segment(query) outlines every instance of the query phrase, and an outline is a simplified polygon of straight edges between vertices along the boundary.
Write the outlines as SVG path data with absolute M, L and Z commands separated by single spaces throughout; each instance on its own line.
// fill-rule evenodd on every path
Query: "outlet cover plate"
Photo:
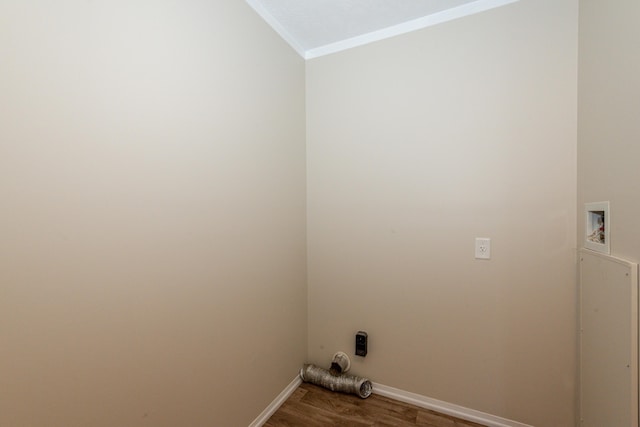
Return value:
M 491 238 L 476 238 L 475 243 L 475 259 L 483 259 L 487 260 L 491 259 Z

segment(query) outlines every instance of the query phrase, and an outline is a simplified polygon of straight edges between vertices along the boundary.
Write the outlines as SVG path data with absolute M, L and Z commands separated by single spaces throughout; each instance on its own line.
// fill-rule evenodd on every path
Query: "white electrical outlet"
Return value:
M 475 259 L 491 259 L 491 238 L 476 238 L 475 243 Z

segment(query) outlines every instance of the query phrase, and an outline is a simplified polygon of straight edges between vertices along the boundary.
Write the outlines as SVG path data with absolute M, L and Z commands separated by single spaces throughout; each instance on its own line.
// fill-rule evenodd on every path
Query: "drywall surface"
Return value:
M 637 18 L 640 14 L 640 3 L 629 0 L 614 0 L 606 2 L 590 0 L 580 0 L 579 98 L 578 201 L 579 216 L 578 229 L 578 246 L 584 246 L 584 203 L 604 201 L 610 201 L 610 245 L 612 255 L 636 262 L 640 261 L 640 227 L 637 222 L 640 217 L 640 170 L 639 166 L 640 152 L 640 122 L 636 114 L 640 109 L 640 57 L 637 53 L 640 45 L 640 29 L 637 24 Z
M 508 6 L 349 51 L 307 62 L 309 346 L 309 362 L 326 365 L 335 351 L 353 353 L 354 333 L 361 329 L 369 333 L 369 354 L 364 358 L 353 357 L 352 373 L 371 377 L 376 382 L 535 426 L 575 426 L 576 349 L 576 203 L 577 1 L 525 0 Z M 474 260 L 474 238 L 492 238 L 492 260 Z
M 37 1 L 0 3 L 0 314 L 0 426 L 247 426 L 289 383 L 306 357 L 305 170 L 304 63 L 245 3 L 236 1 Z

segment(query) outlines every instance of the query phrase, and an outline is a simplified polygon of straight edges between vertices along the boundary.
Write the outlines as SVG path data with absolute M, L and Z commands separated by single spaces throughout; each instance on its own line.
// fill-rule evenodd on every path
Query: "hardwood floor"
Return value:
M 455 418 L 374 394 L 366 399 L 362 399 L 357 396 L 332 392 L 323 388 L 307 383 L 303 383 L 265 424 L 264 427 L 296 427 L 301 426 L 310 427 L 345 426 L 353 427 L 368 426 L 385 426 L 392 427 L 412 426 L 435 427 L 485 427 L 479 424 Z

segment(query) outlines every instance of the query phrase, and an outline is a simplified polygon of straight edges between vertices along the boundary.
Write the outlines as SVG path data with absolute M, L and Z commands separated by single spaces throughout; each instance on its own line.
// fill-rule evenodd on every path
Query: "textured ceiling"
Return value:
M 513 2 L 519 0 L 246 0 L 250 5 L 288 42 L 305 58 L 312 58 L 411 31 Z

